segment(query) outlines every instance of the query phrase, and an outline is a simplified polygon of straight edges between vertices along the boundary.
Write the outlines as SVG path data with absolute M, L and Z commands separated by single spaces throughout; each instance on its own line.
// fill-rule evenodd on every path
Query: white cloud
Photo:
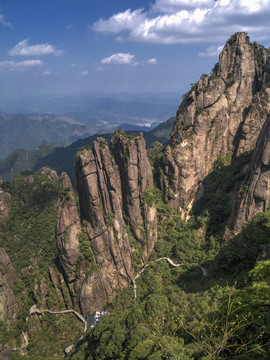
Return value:
M 258 40 L 266 39 L 270 31 L 270 0 L 164 0 L 156 0 L 147 13 L 144 9 L 139 9 L 132 11 L 129 9 L 125 11 L 114 15 L 107 19 L 101 19 L 94 23 L 92 27 L 94 31 L 113 34 L 117 39 L 141 42 L 146 42 L 170 44 L 172 43 L 211 42 L 223 42 L 233 33 L 237 31 L 246 31 Z
M 2 14 L 0 14 L 0 24 L 4 26 L 10 27 L 11 28 L 13 27 L 11 23 L 6 21 L 4 15 Z
M 148 59 L 146 62 L 149 64 L 153 65 L 157 64 L 157 59 L 155 58 L 150 58 L 152 59 Z
M 122 31 L 123 30 L 132 30 L 137 27 L 140 23 L 144 21 L 146 16 L 147 15 L 143 14 L 143 9 L 138 9 L 132 12 L 129 8 L 124 12 L 122 12 L 112 16 L 112 17 L 107 20 L 100 19 L 95 24 L 94 22 L 93 28 L 95 31 L 102 32 L 118 33 Z
M 129 53 L 117 53 L 115 54 L 114 54 L 101 60 L 101 64 L 105 65 L 110 64 L 136 64 L 134 61 L 134 55 L 133 55 Z
M 9 55 L 14 56 L 35 56 L 51 54 L 56 55 L 61 55 L 64 51 L 56 49 L 53 45 L 52 45 L 48 43 L 45 43 L 33 45 L 29 45 L 29 39 L 25 39 L 20 42 L 13 48 L 9 51 Z
M 218 46 L 212 45 L 208 47 L 205 52 L 200 52 L 199 55 L 198 53 L 199 57 L 217 57 L 222 50 L 223 48 L 223 46 Z
M 83 71 L 79 73 L 79 75 L 84 76 L 88 76 L 89 74 L 89 72 L 87 71 Z
M 250 12 L 255 12 L 259 11 L 265 6 L 270 3 L 269 2 L 268 0 L 239 0 L 240 6 L 242 6 L 248 10 Z
M 0 71 L 9 71 L 24 70 L 28 68 L 34 67 L 38 67 L 43 65 L 43 62 L 39 60 L 26 60 L 21 62 L 9 61 L 1 61 L 0 64 Z
M 145 61 L 135 61 L 135 55 L 133 55 L 129 53 L 117 53 L 112 55 L 101 60 L 97 70 L 105 70 L 105 66 L 108 65 L 115 64 L 119 64 L 130 65 L 135 66 L 148 64 L 153 65 L 157 64 L 157 59 L 155 58 L 151 58 Z M 100 66 L 101 63 L 102 66 Z
M 156 0 L 152 7 L 152 12 L 170 13 L 174 13 L 181 10 L 184 10 L 209 7 L 213 4 L 214 0 L 161 0 Z
M 42 75 L 47 76 L 52 74 L 51 71 L 44 71 L 42 74 Z

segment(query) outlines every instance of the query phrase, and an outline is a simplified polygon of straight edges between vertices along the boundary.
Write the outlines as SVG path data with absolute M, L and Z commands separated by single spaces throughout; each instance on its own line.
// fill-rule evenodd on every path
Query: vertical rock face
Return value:
M 79 242 L 78 238 L 81 231 L 81 227 L 74 194 L 70 180 L 67 174 L 63 173 L 61 176 L 61 192 L 58 200 L 57 211 L 56 238 L 60 262 L 69 283 L 76 279 L 76 266 L 79 255 Z
M 83 284 L 81 294 L 81 306 L 84 313 L 92 306 L 100 307 L 113 298 L 118 290 L 128 285 L 130 279 L 134 274 L 132 263 L 132 254 L 123 218 L 121 203 L 122 199 L 120 180 L 119 172 L 113 158 L 105 141 L 99 138 L 94 144 L 93 149 L 86 149 L 79 152 L 76 165 L 77 187 L 80 200 L 81 214 L 82 221 L 86 224 L 85 232 L 90 242 L 90 247 L 93 254 L 93 261 L 97 270 L 92 271 L 87 281 Z M 96 299 L 96 305 L 94 304 L 93 299 Z
M 258 139 L 256 148 L 251 162 L 250 171 L 247 177 L 245 193 L 242 199 L 236 202 L 232 213 L 228 223 L 227 236 L 237 234 L 246 223 L 257 213 L 261 211 L 265 211 L 269 208 L 270 198 L 270 115 L 263 126 Z
M 80 220 L 77 210 L 74 195 L 72 191 L 70 182 L 66 174 L 62 174 L 62 189 L 58 203 L 58 213 L 56 230 L 59 258 L 67 279 L 69 283 L 73 282 L 74 290 L 79 296 L 79 302 L 82 312 L 86 315 L 97 309 L 103 308 L 106 303 L 114 298 L 119 290 L 127 286 L 135 275 L 133 265 L 133 251 L 137 250 L 131 247 L 131 232 L 134 237 L 138 247 L 144 247 L 144 259 L 151 255 L 157 236 L 157 216 L 155 206 L 143 203 L 143 194 L 146 190 L 150 191 L 153 187 L 153 177 L 151 168 L 146 154 L 145 143 L 141 135 L 129 137 L 117 132 L 113 137 L 109 148 L 104 138 L 98 138 L 92 148 L 85 148 L 79 151 L 76 162 L 77 187 L 80 205 Z
M 123 208 L 127 217 L 127 220 L 134 236 L 141 244 L 147 243 L 146 250 L 146 257 L 150 256 L 157 238 L 157 215 L 155 206 L 150 206 L 147 204 L 143 204 L 143 194 L 145 190 L 151 190 L 153 187 L 153 176 L 151 167 L 148 159 L 144 140 L 142 135 L 134 136 L 129 136 L 121 134 L 115 134 L 111 140 L 110 148 L 117 164 L 119 168 L 121 181 Z
M 210 77 L 203 75 L 200 79 L 184 97 L 183 101 L 178 110 L 177 116 L 170 142 L 165 151 L 163 161 L 164 175 L 161 179 L 161 184 L 163 188 L 164 197 L 175 209 L 179 209 L 185 216 L 191 208 L 201 182 L 221 154 L 225 155 L 229 151 L 234 151 L 235 156 L 239 156 L 244 153 L 253 150 L 261 128 L 266 119 L 269 112 L 269 97 L 270 51 L 255 43 L 250 43 L 248 36 L 244 33 L 236 33 L 227 42 L 220 55 L 219 62 L 213 69 Z
M 10 194 L 6 192 L 1 189 L 2 181 L 1 177 L 0 180 L 0 226 L 6 227 L 5 226 L 8 219 L 11 208 Z
M 15 271 L 12 266 L 9 258 L 6 252 L 3 248 L 0 248 L 0 321 L 15 321 L 17 314 L 19 310 L 16 300 L 11 287 L 16 279 Z
M 15 272 L 8 256 L 6 252 L 3 248 L 0 248 L 0 321 L 15 321 L 17 314 L 19 310 L 15 297 L 11 288 L 16 278 Z M 2 181 L 0 177 L 0 227 L 3 227 L 5 229 L 6 224 L 8 220 L 11 208 L 11 198 L 10 194 L 6 192 L 1 189 Z

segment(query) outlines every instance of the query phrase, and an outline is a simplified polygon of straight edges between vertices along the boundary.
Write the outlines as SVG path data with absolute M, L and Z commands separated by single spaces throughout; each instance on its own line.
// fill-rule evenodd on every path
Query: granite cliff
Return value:
M 15 271 L 7 254 L 4 248 L 0 248 L 0 321 L 4 321 L 13 322 L 15 321 L 19 309 L 17 303 L 16 299 L 12 290 L 12 287 L 16 279 Z M 9 216 L 11 208 L 11 200 L 10 194 L 6 192 L 1 189 L 2 181 L 0 177 L 0 226 L 5 230 L 6 226 Z M 0 241 L 1 243 L 1 236 Z
M 269 209 L 270 193 L 270 118 L 269 115 L 263 126 L 259 135 L 254 153 L 250 164 L 249 171 L 247 172 L 244 184 L 244 192 L 241 197 L 237 198 L 233 205 L 232 213 L 228 222 L 228 226 L 226 230 L 226 237 L 232 236 L 238 234 L 246 223 L 255 216 L 259 212 L 264 212 Z
M 143 192 L 153 188 L 153 177 L 151 168 L 147 157 L 143 135 L 129 136 L 118 132 L 112 137 L 109 147 L 105 139 L 99 138 L 95 141 L 92 148 L 84 148 L 78 152 L 76 163 L 77 188 L 79 197 L 80 209 L 80 221 L 71 184 L 66 174 L 62 174 L 62 190 L 58 203 L 58 213 L 56 230 L 58 251 L 61 264 L 67 281 L 79 298 L 79 305 L 84 315 L 98 308 L 102 308 L 109 301 L 113 299 L 120 290 L 128 285 L 135 276 L 134 263 L 138 257 L 138 253 L 142 254 L 140 261 L 146 260 L 153 250 L 154 244 L 157 239 L 157 219 L 156 208 L 143 203 Z
M 163 168 L 164 174 L 160 180 L 164 195 L 164 199 L 170 203 L 172 207 L 182 212 L 183 217 L 187 216 L 198 193 L 202 193 L 201 183 L 220 155 L 224 155 L 232 150 L 234 156 L 238 157 L 247 152 L 254 150 L 258 136 L 270 110 L 269 100 L 270 92 L 269 86 L 270 82 L 270 50 L 263 47 L 257 43 L 251 43 L 246 33 L 235 33 L 227 42 L 220 54 L 219 61 L 213 69 L 210 77 L 204 75 L 193 85 L 191 90 L 184 96 L 183 101 L 178 110 L 177 115 L 170 142 L 166 148 L 163 160 Z
M 236 33 L 228 40 L 210 77 L 204 74 L 185 96 L 179 108 L 170 141 L 165 148 L 160 143 L 150 149 L 148 157 L 142 134 L 128 135 L 119 130 L 115 132 L 109 143 L 103 138 L 97 138 L 92 144 L 79 149 L 75 163 L 77 187 L 75 191 L 68 175 L 64 171 L 59 178 L 54 170 L 44 167 L 38 172 L 18 176 L 11 182 L 0 185 L 0 333 L 5 350 L 28 351 L 35 360 L 44 348 L 51 359 L 77 340 L 82 324 L 72 317 L 72 312 L 86 316 L 95 311 L 108 307 L 110 314 L 97 330 L 87 332 L 74 351 L 75 358 L 130 358 L 137 359 L 140 352 L 145 357 L 155 354 L 169 359 L 174 352 L 182 358 L 205 358 L 205 341 L 200 343 L 201 334 L 185 337 L 186 328 L 190 334 L 202 325 L 200 319 L 219 317 L 227 306 L 232 294 L 244 303 L 242 310 L 248 311 L 242 319 L 240 312 L 241 330 L 233 339 L 223 338 L 224 328 L 219 320 L 217 338 L 207 349 L 229 343 L 230 354 L 223 349 L 226 359 L 234 350 L 241 352 L 244 336 L 248 347 L 259 342 L 261 353 L 269 342 L 261 330 L 265 327 L 266 312 L 255 313 L 253 308 L 262 309 L 269 303 L 269 286 L 264 282 L 256 284 L 266 277 L 269 256 L 270 146 L 270 50 L 250 41 L 246 33 Z M 180 320 L 185 322 L 179 339 Z M 205 198 L 210 203 L 200 207 Z M 237 280 L 237 287 L 229 287 Z M 258 259 L 263 260 L 264 264 L 257 264 Z
M 0 248 L 0 320 L 2 321 L 15 322 L 19 309 L 16 299 L 12 290 L 12 286 L 13 286 L 16 279 L 16 275 L 14 269 L 6 252 L 3 248 Z
M 246 178 L 241 190 L 241 201 L 237 200 L 232 201 L 232 210 L 227 229 L 227 236 L 240 231 L 245 222 L 258 212 L 266 209 L 268 202 L 268 135 L 270 104 L 270 51 L 257 43 L 251 43 L 246 33 L 236 33 L 226 43 L 210 76 L 203 75 L 184 96 L 178 111 L 171 138 L 160 159 L 159 183 L 164 200 L 184 218 L 188 218 L 194 204 L 204 192 L 203 181 L 220 157 L 230 153 L 233 160 L 254 152 L 253 160 L 245 167 Z M 147 155 L 142 135 L 131 136 L 118 131 L 113 136 L 108 147 L 106 139 L 98 138 L 90 149 L 86 147 L 79 151 L 76 162 L 76 174 L 80 208 L 79 216 L 71 184 L 66 174 L 62 174 L 62 191 L 58 202 L 57 241 L 60 262 L 69 286 L 79 297 L 78 304 L 84 314 L 101 307 L 114 298 L 119 290 L 127 286 L 135 276 L 135 268 L 141 267 L 151 254 L 157 239 L 157 213 L 155 205 L 145 204 L 144 193 L 153 189 L 153 173 Z M 244 184 L 249 189 L 243 198 L 243 188 Z M 238 199 L 236 191 L 232 196 Z

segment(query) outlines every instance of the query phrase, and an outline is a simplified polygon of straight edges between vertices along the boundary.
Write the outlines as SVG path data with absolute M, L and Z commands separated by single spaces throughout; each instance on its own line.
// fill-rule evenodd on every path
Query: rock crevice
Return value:
M 172 133 L 171 139 L 164 153 L 163 162 L 164 175 L 160 178 L 160 182 L 163 188 L 164 200 L 168 201 L 172 207 L 181 211 L 184 217 L 188 214 L 192 206 L 197 191 L 200 184 L 220 155 L 224 155 L 233 150 L 235 156 L 239 156 L 254 149 L 261 128 L 266 119 L 269 112 L 269 69 L 270 50 L 264 48 L 256 43 L 250 43 L 248 36 L 244 33 L 236 33 L 228 41 L 221 52 L 218 63 L 213 69 L 210 77 L 203 75 L 200 79 L 184 97 L 183 101 L 178 110 L 175 124 Z
M 66 174 L 62 174 L 62 188 L 58 203 L 58 217 L 56 229 L 59 258 L 68 282 L 74 285 L 73 289 L 79 297 L 79 303 L 83 314 L 88 314 L 96 309 L 104 307 L 107 302 L 112 300 L 120 290 L 130 284 L 134 274 L 134 254 L 137 248 L 144 248 L 144 256 L 141 260 L 143 261 L 148 258 L 153 250 L 154 244 L 157 239 L 157 219 L 156 208 L 143 203 L 143 194 L 145 190 L 151 191 L 153 187 L 153 177 L 151 167 L 149 163 L 142 135 L 129 137 L 117 131 L 112 138 L 109 147 L 103 138 L 98 138 L 94 143 L 92 148 L 83 148 L 78 153 L 76 163 L 77 188 L 80 207 L 80 218 L 76 206 L 75 198 Z M 70 189 L 68 197 L 64 193 Z M 133 237 L 136 243 L 132 242 Z

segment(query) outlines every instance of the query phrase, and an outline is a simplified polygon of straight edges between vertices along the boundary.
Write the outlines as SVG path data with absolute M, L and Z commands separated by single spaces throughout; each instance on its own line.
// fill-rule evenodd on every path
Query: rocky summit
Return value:
M 59 176 L 46 166 L 36 173 L 28 172 L 0 185 L 0 357 L 6 353 L 19 359 L 25 355 L 32 359 L 61 359 L 64 355 L 73 360 L 164 359 L 198 360 L 215 359 L 269 359 L 269 307 L 270 289 L 269 282 L 270 252 L 269 241 L 270 217 L 270 51 L 256 42 L 251 43 L 247 34 L 242 32 L 233 35 L 226 43 L 210 76 L 203 74 L 184 97 L 179 107 L 170 139 L 166 145 L 156 142 L 146 150 L 143 134 L 127 134 L 118 129 L 112 136 L 109 143 L 102 136 L 78 150 L 75 165 L 76 189 L 65 171 Z
M 229 153 L 232 159 L 237 159 L 246 154 L 253 154 L 253 158 L 244 168 L 245 178 L 241 187 L 241 197 L 234 191 L 231 195 L 231 210 L 224 236 L 227 238 L 240 232 L 243 227 L 257 212 L 267 210 L 269 198 L 268 144 L 270 101 L 270 51 L 257 43 L 251 43 L 246 33 L 241 32 L 233 35 L 226 43 L 210 76 L 204 74 L 184 96 L 179 108 L 170 140 L 163 153 L 159 162 L 160 169 L 158 179 L 164 201 L 186 220 L 192 212 L 193 206 L 204 194 L 204 180 L 220 157 Z M 135 277 L 136 269 L 141 268 L 153 252 L 158 235 L 156 205 L 144 202 L 144 194 L 152 191 L 154 186 L 153 171 L 150 165 L 142 135 L 128 135 L 119 130 L 112 137 L 108 146 L 106 139 L 98 138 L 91 147 L 83 147 L 77 154 L 76 167 L 77 189 L 79 197 L 80 216 L 79 215 L 72 186 L 67 174 L 63 173 L 61 177 L 61 191 L 58 202 L 56 234 L 58 254 L 65 278 L 70 289 L 77 297 L 77 305 L 84 315 L 104 306 L 115 298 L 119 291 L 129 285 Z M 243 186 L 247 191 L 243 197 Z
M 165 200 L 169 202 L 175 209 L 179 209 L 184 217 L 189 213 L 196 198 L 196 194 L 200 194 L 203 190 L 201 186 L 203 180 L 221 154 L 226 155 L 230 150 L 237 157 L 246 152 L 254 150 L 261 129 L 268 116 L 270 105 L 269 99 L 270 93 L 270 50 L 263 47 L 257 43 L 251 43 L 246 33 L 235 33 L 227 42 L 220 54 L 219 61 L 213 69 L 210 76 L 204 75 L 193 85 L 191 90 L 185 95 L 177 113 L 176 121 L 172 132 L 171 139 L 165 150 L 163 161 L 164 175 L 161 180 Z

